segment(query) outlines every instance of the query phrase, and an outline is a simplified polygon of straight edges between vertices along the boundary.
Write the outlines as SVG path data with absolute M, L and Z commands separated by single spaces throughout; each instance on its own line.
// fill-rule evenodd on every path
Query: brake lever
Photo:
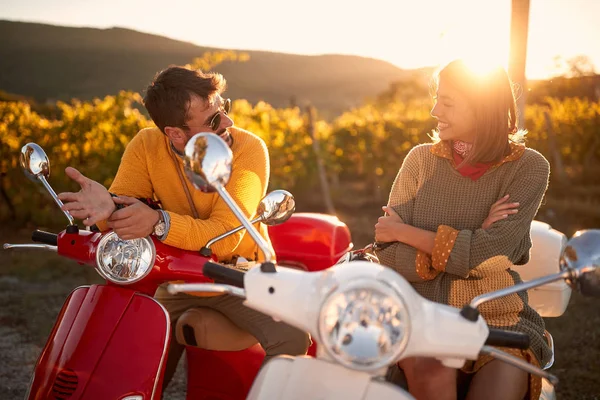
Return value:
M 39 249 L 52 251 L 57 252 L 57 246 L 42 244 L 15 244 L 5 243 L 2 248 L 6 250 L 11 249 L 17 249 L 21 248 L 26 249 Z

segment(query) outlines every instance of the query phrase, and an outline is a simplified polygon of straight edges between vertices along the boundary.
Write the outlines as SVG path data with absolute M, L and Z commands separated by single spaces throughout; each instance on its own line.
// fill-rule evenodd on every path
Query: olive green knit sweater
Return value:
M 421 229 L 436 232 L 441 225 L 447 225 L 459 231 L 444 271 L 431 280 L 423 280 L 415 271 L 416 249 L 402 243 L 396 243 L 377 253 L 381 263 L 394 269 L 406 278 L 422 296 L 433 301 L 460 307 L 470 302 L 473 297 L 521 282 L 520 275 L 510 267 L 527 263 L 531 246 L 530 225 L 537 212 L 547 187 L 549 175 L 549 164 L 541 154 L 531 149 L 526 149 L 518 159 L 506 162 L 487 171 L 482 177 L 475 181 L 460 174 L 449 159 L 433 154 L 432 150 L 447 144 L 441 142 L 435 145 L 429 144 L 417 146 L 406 157 L 393 185 L 388 202 L 406 223 Z M 550 358 L 550 351 L 543 338 L 544 321 L 529 305 L 526 291 L 483 304 L 479 309 L 489 326 L 528 333 L 531 338 L 531 348 L 542 365 Z M 518 213 L 495 223 L 486 231 L 480 227 L 488 215 L 492 204 L 508 193 L 510 202 L 519 202 Z

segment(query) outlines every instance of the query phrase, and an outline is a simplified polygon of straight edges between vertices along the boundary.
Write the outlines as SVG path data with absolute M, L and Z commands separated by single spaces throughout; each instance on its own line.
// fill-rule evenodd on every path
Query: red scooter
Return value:
M 203 267 L 213 261 L 208 244 L 201 252 L 186 251 L 165 245 L 152 237 L 123 241 L 113 232 L 102 233 L 79 229 L 69 212 L 64 212 L 70 222 L 65 230 L 57 234 L 33 231 L 32 240 L 43 244 L 5 244 L 4 249 L 19 248 L 52 250 L 81 264 L 93 266 L 107 283 L 76 288 L 66 300 L 35 367 L 26 399 L 110 399 L 129 400 L 160 399 L 164 369 L 171 336 L 169 314 L 152 296 L 160 284 L 172 281 L 197 282 L 214 282 L 202 274 Z M 265 354 L 253 337 L 237 328 L 225 316 L 208 309 L 190 309 L 177 321 L 176 338 L 186 346 L 188 376 L 187 399 L 245 399 Z M 309 213 L 294 213 L 293 197 L 279 190 L 262 199 L 257 220 L 269 225 L 269 232 L 279 265 L 313 271 L 328 268 L 352 248 L 349 229 L 334 216 Z M 60 207 L 62 203 L 47 181 L 50 173 L 49 161 L 44 151 L 37 144 L 29 143 L 21 149 L 21 165 L 28 177 L 43 184 Z M 244 269 L 244 264 L 230 267 Z M 314 347 L 308 352 L 314 355 Z

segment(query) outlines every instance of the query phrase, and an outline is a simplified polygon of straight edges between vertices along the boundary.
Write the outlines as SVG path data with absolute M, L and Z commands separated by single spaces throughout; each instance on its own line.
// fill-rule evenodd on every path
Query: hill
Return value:
M 75 97 L 85 100 L 126 90 L 142 92 L 156 72 L 172 64 L 178 65 L 187 64 L 207 50 L 219 50 L 122 28 L 101 29 L 65 27 L 24 22 L 0 21 L 0 90 L 34 98 L 39 101 L 54 100 L 65 100 Z M 277 106 L 288 106 L 292 99 L 300 105 L 309 101 L 320 109 L 335 114 L 387 89 L 391 82 L 407 79 L 421 72 L 402 70 L 387 62 L 357 56 L 335 55 L 308 56 L 248 50 L 250 60 L 244 63 L 225 63 L 215 69 L 224 74 L 229 83 L 228 96 L 235 98 L 245 98 L 252 102 L 263 100 Z

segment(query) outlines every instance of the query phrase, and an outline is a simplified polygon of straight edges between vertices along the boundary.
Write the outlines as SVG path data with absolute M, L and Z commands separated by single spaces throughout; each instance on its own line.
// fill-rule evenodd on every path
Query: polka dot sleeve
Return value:
M 440 225 L 438 228 L 434 243 L 431 259 L 433 268 L 439 272 L 444 272 L 451 252 L 454 246 L 459 231 L 451 227 L 444 225 Z
M 416 271 L 419 277 L 424 280 L 430 280 L 436 277 L 440 272 L 434 269 L 432 265 L 432 261 L 430 256 L 426 253 L 421 251 L 417 251 L 416 260 Z

